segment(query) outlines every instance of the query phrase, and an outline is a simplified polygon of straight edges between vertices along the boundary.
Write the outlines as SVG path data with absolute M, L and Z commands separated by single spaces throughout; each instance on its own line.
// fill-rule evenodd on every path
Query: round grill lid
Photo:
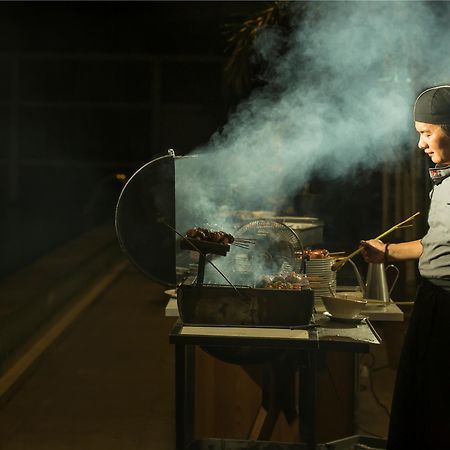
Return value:
M 132 263 L 149 278 L 166 286 L 174 286 L 176 282 L 176 262 L 175 235 L 173 231 L 175 224 L 175 175 L 174 154 L 170 151 L 168 155 L 158 157 L 147 163 L 135 172 L 125 185 L 119 197 L 116 208 L 115 221 L 116 231 L 121 248 L 125 252 Z
M 257 273 L 270 274 L 281 272 L 293 271 L 295 267 L 295 253 L 302 250 L 303 246 L 297 234 L 288 226 L 283 223 L 274 220 L 266 219 L 258 219 L 250 222 L 244 225 L 236 231 L 235 236 L 237 238 L 254 240 L 255 244 L 251 246 L 249 250 L 238 248 L 234 250 L 233 255 L 237 269 L 246 271 L 253 274 Z

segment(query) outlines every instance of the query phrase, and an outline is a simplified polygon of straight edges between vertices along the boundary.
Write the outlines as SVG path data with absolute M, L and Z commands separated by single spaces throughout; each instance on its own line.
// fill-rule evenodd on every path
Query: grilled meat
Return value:
M 187 230 L 186 235 L 188 238 L 195 239 L 217 243 L 220 243 L 225 245 L 230 244 L 234 242 L 234 238 L 231 234 L 221 231 L 210 230 L 206 228 L 196 227 L 191 229 Z
M 305 256 L 307 260 L 318 259 L 325 259 L 329 257 L 329 251 L 325 249 L 307 249 L 302 252 L 296 252 L 296 257 L 302 258 L 300 257 Z
M 285 275 L 277 275 L 273 277 L 267 276 L 263 276 L 258 286 L 263 288 L 270 289 L 294 289 L 298 290 L 305 289 L 309 289 L 309 282 L 308 278 L 304 275 L 297 274 L 296 272 L 291 272 Z

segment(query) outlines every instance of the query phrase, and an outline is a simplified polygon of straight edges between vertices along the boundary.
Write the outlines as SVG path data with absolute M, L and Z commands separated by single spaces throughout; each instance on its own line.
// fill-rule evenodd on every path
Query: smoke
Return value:
M 403 160 L 405 144 L 410 147 L 416 137 L 413 126 L 412 107 L 417 94 L 425 87 L 450 82 L 448 48 L 450 29 L 445 19 L 448 15 L 448 5 L 429 2 L 294 2 L 290 5 L 292 17 L 292 32 L 286 37 L 275 28 L 262 31 L 255 43 L 256 55 L 265 62 L 265 69 L 261 76 L 267 82 L 236 109 L 221 132 L 214 134 L 207 145 L 194 151 L 195 157 L 177 160 L 177 221 L 182 227 L 218 223 L 224 226 L 230 211 L 260 209 L 277 211 L 317 174 L 330 180 L 353 176 L 358 167 L 373 170 L 386 160 L 394 163 Z

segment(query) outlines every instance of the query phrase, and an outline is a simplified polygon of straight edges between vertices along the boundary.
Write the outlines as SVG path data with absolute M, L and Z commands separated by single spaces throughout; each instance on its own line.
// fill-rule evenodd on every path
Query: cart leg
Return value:
M 194 419 L 195 405 L 194 406 L 195 382 L 195 355 L 193 346 L 175 345 L 175 385 L 176 409 L 175 418 L 176 450 L 185 450 L 189 444 L 193 439 Z
M 308 450 L 316 450 L 317 446 L 316 437 L 316 423 L 315 419 L 316 415 L 316 378 L 317 356 L 315 351 L 307 351 L 302 354 L 299 366 L 299 384 L 298 399 L 299 421 L 299 432 L 301 440 L 306 443 Z

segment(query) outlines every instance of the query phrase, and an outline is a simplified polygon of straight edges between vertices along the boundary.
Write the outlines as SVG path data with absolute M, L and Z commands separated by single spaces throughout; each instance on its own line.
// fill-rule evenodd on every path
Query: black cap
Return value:
M 442 86 L 433 87 L 424 91 L 417 97 L 414 108 L 414 121 L 435 124 L 450 124 L 450 85 L 444 85 Z

